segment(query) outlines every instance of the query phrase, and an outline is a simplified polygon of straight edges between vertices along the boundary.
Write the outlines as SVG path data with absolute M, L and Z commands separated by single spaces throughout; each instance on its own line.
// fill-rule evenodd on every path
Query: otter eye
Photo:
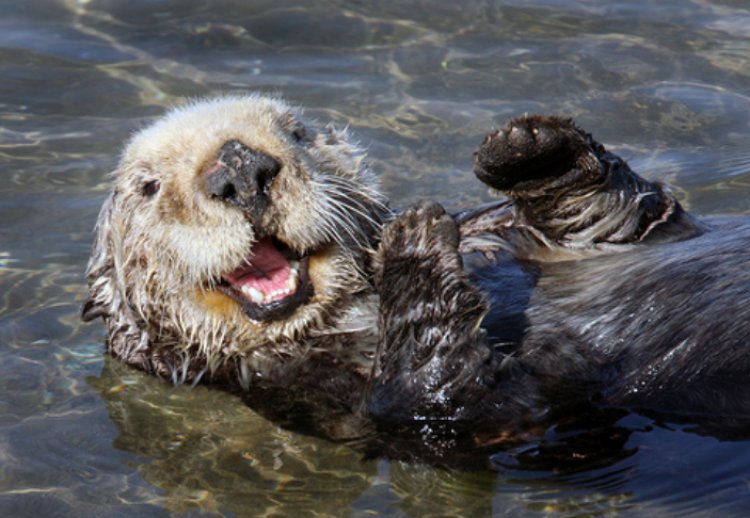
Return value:
M 160 189 L 160 184 L 159 180 L 151 180 L 146 182 L 142 186 L 142 194 L 147 197 L 151 197 L 155 195 Z
M 305 138 L 307 134 L 306 129 L 302 124 L 297 124 L 293 129 L 291 133 L 292 136 L 296 142 L 302 142 Z

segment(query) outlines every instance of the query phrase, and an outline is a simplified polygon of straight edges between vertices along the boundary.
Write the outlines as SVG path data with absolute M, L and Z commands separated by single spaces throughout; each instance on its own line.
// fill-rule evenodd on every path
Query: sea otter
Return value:
M 476 177 L 509 199 L 450 215 L 436 202 L 424 201 L 399 213 L 390 209 L 367 165 L 364 152 L 346 132 L 307 121 L 301 111 L 276 98 L 248 94 L 204 100 L 174 110 L 130 139 L 115 173 L 115 184 L 101 211 L 88 270 L 89 296 L 82 313 L 86 321 L 102 316 L 107 327 L 107 352 L 127 363 L 177 383 L 210 384 L 241 395 L 252 408 L 286 426 L 335 440 L 360 441 L 408 435 L 441 455 L 467 444 L 481 445 L 517 441 L 582 408 L 630 408 L 694 416 L 749 418 L 747 335 L 750 330 L 750 224 L 744 220 L 697 220 L 687 213 L 665 186 L 643 179 L 568 118 L 523 115 L 488 135 L 475 154 Z

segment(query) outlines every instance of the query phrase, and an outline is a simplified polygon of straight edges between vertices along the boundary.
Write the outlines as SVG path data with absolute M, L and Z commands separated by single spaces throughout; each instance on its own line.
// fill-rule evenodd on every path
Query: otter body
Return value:
M 127 363 L 178 383 L 207 383 L 240 394 L 251 407 L 279 423 L 302 431 L 399 454 L 392 437 L 406 438 L 411 454 L 429 456 L 522 440 L 558 420 L 594 408 L 622 407 L 691 416 L 750 418 L 747 390 L 750 277 L 748 272 L 750 223 L 742 220 L 698 221 L 685 212 L 664 186 L 646 181 L 569 120 L 538 116 L 518 118 L 488 136 L 475 155 L 475 174 L 511 199 L 449 216 L 436 202 L 423 202 L 395 216 L 388 208 L 357 147 L 344 132 L 314 126 L 283 102 L 258 96 L 219 98 L 179 109 L 132 139 L 116 172 L 116 186 L 102 210 L 89 271 L 90 297 L 84 308 L 84 319 L 103 318 L 108 328 L 108 352 Z
M 569 378 L 571 382 L 591 381 L 596 385 L 598 402 L 614 405 L 701 415 L 750 416 L 750 403 L 745 382 L 750 364 L 746 342 L 750 332 L 750 322 L 744 316 L 744 309 L 750 289 L 749 253 L 746 246 L 750 239 L 750 221 L 708 219 L 706 233 L 688 240 L 656 245 L 584 260 L 540 264 L 525 305 L 519 301 L 515 331 L 524 330 L 509 349 L 538 375 L 550 378 Z M 508 315 L 498 309 L 499 318 L 492 311 L 484 320 L 487 332 L 507 340 Z M 481 273 L 494 266 L 490 264 L 483 267 Z

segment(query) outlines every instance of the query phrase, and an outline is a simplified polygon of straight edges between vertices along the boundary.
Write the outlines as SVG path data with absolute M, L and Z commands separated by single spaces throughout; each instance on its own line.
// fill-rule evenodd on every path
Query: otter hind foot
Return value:
M 504 128 L 486 136 L 485 141 L 475 153 L 474 172 L 481 181 L 498 190 L 507 191 L 523 190 L 542 180 L 560 176 L 576 166 L 576 162 L 589 148 L 581 131 L 576 127 L 571 119 L 553 116 L 531 115 L 513 119 Z
M 479 179 L 493 188 L 505 191 L 514 203 L 514 222 L 518 228 L 527 228 L 541 241 L 577 250 L 592 249 L 604 244 L 622 244 L 639 242 L 653 235 L 670 240 L 693 236 L 700 231 L 692 220 L 686 215 L 673 195 L 657 182 L 648 181 L 632 171 L 625 160 L 608 151 L 589 134 L 577 127 L 571 119 L 552 116 L 531 115 L 514 119 L 502 130 L 489 134 L 475 154 L 474 172 Z

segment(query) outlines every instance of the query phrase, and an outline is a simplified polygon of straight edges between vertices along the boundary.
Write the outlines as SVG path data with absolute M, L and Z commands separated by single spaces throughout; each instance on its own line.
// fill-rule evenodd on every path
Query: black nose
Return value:
M 262 211 L 268 204 L 268 196 L 270 187 L 274 179 L 279 173 L 281 166 L 277 160 L 266 154 L 252 149 L 237 140 L 230 140 L 222 146 L 217 165 L 208 172 L 205 181 L 205 187 L 208 194 L 212 197 L 220 199 L 233 204 L 245 210 L 255 212 Z

